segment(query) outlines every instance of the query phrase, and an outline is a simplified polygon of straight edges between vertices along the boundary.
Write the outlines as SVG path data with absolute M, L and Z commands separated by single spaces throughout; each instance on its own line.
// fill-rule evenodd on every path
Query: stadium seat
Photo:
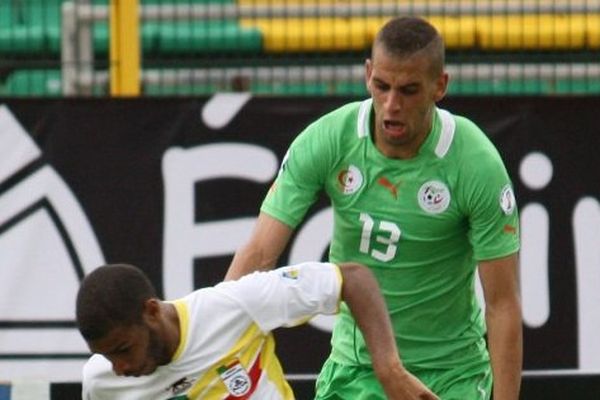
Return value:
M 476 20 L 476 28 L 479 46 L 483 49 L 502 50 L 522 50 L 526 49 L 547 50 L 553 50 L 568 49 L 572 50 L 584 48 L 586 44 L 586 32 L 585 15 L 512 15 L 510 16 L 479 16 Z
M 515 50 L 574 50 L 600 47 L 600 15 L 504 15 L 497 16 L 481 15 L 477 16 L 431 16 L 426 18 L 443 34 L 448 49 L 473 49 L 510 51 Z M 334 51 L 346 51 L 366 49 L 370 44 L 375 34 L 387 18 L 360 17 L 352 18 L 322 18 L 273 18 L 241 19 L 241 25 L 247 27 L 256 27 L 263 34 L 263 51 L 271 53 L 281 52 Z
M 257 29 L 241 27 L 237 20 L 216 20 L 210 21 L 176 22 L 149 22 L 141 24 L 142 39 L 142 48 L 145 53 L 162 53 L 167 54 L 187 52 L 202 53 L 220 51 L 260 52 L 262 45 L 261 33 Z M 60 53 L 61 5 L 64 0 L 48 0 L 4 1 L 0 2 L 0 55 L 21 55 L 47 53 L 57 57 Z M 94 24 L 94 53 L 104 56 L 108 51 L 109 43 L 108 22 L 99 22 Z M 152 0 L 141 0 L 141 5 L 158 4 L 179 4 L 231 3 L 231 0 Z M 93 0 L 95 4 L 108 4 L 107 0 Z
M 277 18 L 271 19 L 261 18 L 259 19 L 241 19 L 241 25 L 247 28 L 256 28 L 261 32 L 263 40 L 263 51 L 268 52 L 294 52 L 317 51 L 348 51 L 365 49 L 370 44 L 369 37 L 374 25 L 378 25 L 382 19 L 342 18 Z
M 0 95 L 7 96 L 59 96 L 62 94 L 61 87 L 61 74 L 59 70 L 18 70 L 11 73 L 7 78 L 3 88 L 0 86 Z
M 165 66 L 174 60 L 192 60 L 186 68 L 198 59 L 201 65 L 212 63 L 213 55 L 225 62 L 267 65 L 272 60 L 279 65 L 302 64 L 309 58 L 314 64 L 324 64 L 348 55 L 347 60 L 368 49 L 376 33 L 389 17 L 320 17 L 302 18 L 289 16 L 285 18 L 232 18 L 204 21 L 144 21 L 140 26 L 143 56 L 146 66 Z M 562 56 L 564 61 L 577 63 L 598 62 L 597 52 L 600 47 L 600 14 L 538 14 L 529 12 L 523 14 L 431 15 L 426 17 L 442 33 L 448 49 L 469 62 L 483 54 L 494 61 L 512 62 L 515 54 L 538 57 L 532 62 L 554 62 Z M 0 0 L 0 67 L 4 81 L 0 83 L 0 95 L 30 95 L 49 96 L 60 95 L 61 5 L 65 0 Z M 459 94 L 600 93 L 600 83 L 591 79 L 583 80 L 578 77 L 549 81 L 534 79 L 514 82 L 500 75 L 485 81 L 451 81 L 450 92 Z M 364 94 L 363 84 L 342 81 L 335 83 L 272 83 L 267 85 L 250 82 L 250 90 L 255 93 L 284 94 Z M 141 5 L 181 4 L 230 4 L 271 6 L 288 5 L 338 5 L 338 0 L 140 0 Z M 93 47 L 99 70 L 106 67 L 109 44 L 109 32 L 107 20 L 93 24 Z M 206 84 L 182 85 L 165 88 L 153 86 L 143 88 L 145 94 L 205 94 L 230 88 L 221 88 L 208 81 Z M 431 0 L 345 0 L 344 4 L 374 5 L 405 4 L 428 5 Z M 89 0 L 94 4 L 107 5 L 109 0 Z M 582 55 L 577 60 L 569 58 L 571 54 Z M 17 61 L 22 63 L 14 70 Z
M 152 29 L 156 44 L 155 53 L 166 55 L 176 53 L 183 54 L 196 53 L 225 52 L 223 51 L 246 53 L 250 52 L 259 53 L 262 47 L 262 37 L 258 29 L 251 27 L 244 27 L 232 20 L 217 20 L 215 21 L 168 23 L 154 23 L 144 24 L 143 29 Z
M 49 51 L 51 42 L 59 39 L 60 29 L 60 7 L 63 0 L 46 0 L 42 1 L 0 1 L 0 54 L 11 54 L 24 55 L 30 53 L 37 53 Z
M 587 15 L 585 19 L 586 31 L 586 37 L 587 47 L 591 49 L 600 49 L 600 15 L 596 14 L 594 15 Z
M 143 51 L 147 54 L 202 53 L 233 51 L 258 53 L 352 51 L 368 48 L 375 33 L 387 18 L 383 17 L 337 17 L 289 18 L 253 18 L 181 22 L 146 22 L 141 25 Z M 429 16 L 428 18 L 442 33 L 449 49 L 479 48 L 485 50 L 571 50 L 600 48 L 600 14 L 528 14 L 524 15 L 493 15 Z M 0 54 L 21 55 L 47 53 L 57 56 L 60 52 L 60 25 L 62 0 L 0 1 Z M 106 54 L 108 50 L 108 30 L 106 22 L 94 24 L 94 47 L 96 54 Z M 168 4 L 231 3 L 233 0 L 169 0 Z M 239 0 L 240 4 L 292 4 L 289 0 Z M 165 0 L 142 0 L 141 5 L 158 4 L 167 4 Z M 107 4 L 106 0 L 93 0 L 97 4 Z M 295 0 L 294 4 L 302 4 L 305 0 Z M 370 0 L 359 0 L 363 5 Z

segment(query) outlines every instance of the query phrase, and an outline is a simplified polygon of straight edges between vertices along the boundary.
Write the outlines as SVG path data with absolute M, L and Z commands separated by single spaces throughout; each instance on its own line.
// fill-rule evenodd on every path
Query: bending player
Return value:
M 358 264 L 336 264 L 314 262 L 285 267 L 268 272 L 259 272 L 212 287 L 198 290 L 181 299 L 170 301 L 160 301 L 149 279 L 135 266 L 117 264 L 100 267 L 85 277 L 78 292 L 76 304 L 77 325 L 93 354 L 85 366 L 83 373 L 83 400 L 157 399 L 294 399 L 274 350 L 275 346 L 271 330 L 280 326 L 294 326 L 319 313 L 336 314 L 341 300 L 347 304 L 363 334 L 372 357 L 374 370 L 389 399 L 438 399 L 426 387 L 404 369 L 400 361 L 385 304 L 373 275 L 366 267 Z

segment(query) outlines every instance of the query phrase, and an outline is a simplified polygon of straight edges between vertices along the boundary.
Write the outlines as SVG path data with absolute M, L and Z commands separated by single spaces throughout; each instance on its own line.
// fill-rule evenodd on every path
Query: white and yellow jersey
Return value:
M 173 301 L 179 315 L 181 340 L 171 363 L 160 367 L 151 375 L 140 377 L 123 377 L 115 375 L 109 361 L 101 355 L 93 355 L 83 369 L 83 399 L 88 400 L 218 400 L 268 400 L 293 399 L 294 395 L 285 379 L 281 366 L 274 352 L 274 340 L 270 330 L 282 326 L 293 326 L 304 322 L 316 314 L 333 314 L 338 311 L 341 294 L 341 273 L 335 264 L 311 262 L 281 268 L 267 272 L 257 272 L 244 277 L 237 281 L 222 282 L 214 287 L 200 289 L 181 299 Z

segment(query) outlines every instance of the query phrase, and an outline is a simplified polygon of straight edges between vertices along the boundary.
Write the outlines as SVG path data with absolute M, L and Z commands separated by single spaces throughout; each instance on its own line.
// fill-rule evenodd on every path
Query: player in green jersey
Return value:
M 368 265 L 377 277 L 389 310 L 403 367 L 444 400 L 489 399 L 493 392 L 494 400 L 516 400 L 519 394 L 522 356 L 522 321 L 517 279 L 519 240 L 519 222 L 511 182 L 498 152 L 483 132 L 472 121 L 435 107 L 447 92 L 448 76 L 444 69 L 444 44 L 438 32 L 427 22 L 419 18 L 406 17 L 390 20 L 378 34 L 372 47 L 372 58 L 366 61 L 366 83 L 372 98 L 344 106 L 324 116 L 305 129 L 292 144 L 284 160 L 279 174 L 264 201 L 252 237 L 236 254 L 227 275 L 228 279 L 275 265 L 292 234 L 322 189 L 330 198 L 334 214 L 334 228 L 329 256 L 331 262 L 354 261 Z M 317 381 L 317 399 L 384 399 L 385 395 L 377 383 L 363 339 L 347 309 L 342 309 L 332 334 L 332 351 Z M 481 281 L 485 302 L 485 314 L 479 304 L 475 292 L 476 271 Z

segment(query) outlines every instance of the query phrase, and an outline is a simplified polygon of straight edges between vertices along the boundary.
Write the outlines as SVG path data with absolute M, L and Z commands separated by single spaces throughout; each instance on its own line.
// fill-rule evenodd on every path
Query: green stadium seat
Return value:
M 52 33 L 59 34 L 60 20 L 60 9 L 62 0 L 45 0 L 11 1 L 4 0 L 0 2 L 0 54 L 6 54 L 25 55 L 29 53 L 37 53 L 49 51 Z
M 487 96 L 494 95 L 573 95 L 579 94 L 584 95 L 597 95 L 600 91 L 600 82 L 581 79 L 561 79 L 555 80 L 533 79 L 518 80 L 505 78 L 501 79 L 496 79 L 486 80 L 473 80 L 451 81 L 448 90 L 449 95 L 483 95 Z
M 0 86 L 0 94 L 4 96 L 62 96 L 61 83 L 61 72 L 58 70 L 18 70 L 11 73 L 7 78 L 3 88 Z
M 246 53 L 250 52 L 259 53 L 262 48 L 262 36 L 258 28 L 248 28 L 240 26 L 237 21 L 227 21 L 214 21 L 190 23 L 186 22 L 180 23 L 156 23 L 153 27 L 150 23 L 147 29 L 154 29 L 157 46 L 156 51 L 161 54 L 184 53 L 203 53 L 219 51 L 229 51 Z
M 2 1 L 4 2 L 0 2 L 0 29 L 3 28 L 7 28 L 11 26 L 12 18 L 12 2 L 6 1 Z
M 220 51 L 260 52 L 262 48 L 261 32 L 255 28 L 247 28 L 240 26 L 236 20 L 214 20 L 216 21 L 174 22 L 145 22 L 141 24 L 142 49 L 147 54 L 155 52 L 163 52 L 167 54 L 187 52 L 202 53 Z M 21 55 L 47 53 L 57 56 L 60 54 L 61 5 L 64 0 L 30 0 L 19 2 L 0 0 L 0 54 Z M 99 55 L 107 55 L 109 46 L 109 31 L 107 22 L 98 22 L 93 25 L 94 39 L 94 52 Z M 141 5 L 182 4 L 232 3 L 232 0 L 142 0 Z M 93 3 L 107 5 L 109 0 L 94 0 Z
M 589 95 L 600 93 L 600 81 L 581 79 L 524 79 L 496 78 L 488 80 L 451 80 L 448 90 L 449 95 L 558 95 L 576 94 Z M 312 95 L 316 96 L 329 95 L 340 95 L 367 96 L 364 82 L 341 81 L 336 83 L 316 82 L 294 83 L 268 83 L 250 82 L 249 91 L 257 95 Z M 0 84 L 0 96 L 35 96 L 44 97 L 61 95 L 61 72 L 57 70 L 18 70 L 10 74 L 4 84 Z M 232 87 L 222 87 L 215 83 L 208 82 L 203 84 L 182 84 L 165 86 L 161 85 L 148 85 L 143 88 L 143 94 L 151 96 L 186 95 L 209 95 L 221 91 L 231 91 Z M 99 95 L 105 95 L 106 88 L 96 88 L 93 92 Z
M 33 54 L 43 52 L 47 50 L 48 41 L 46 37 L 44 28 L 39 26 L 14 26 L 7 28 L 0 28 L 0 54 L 23 55 Z

